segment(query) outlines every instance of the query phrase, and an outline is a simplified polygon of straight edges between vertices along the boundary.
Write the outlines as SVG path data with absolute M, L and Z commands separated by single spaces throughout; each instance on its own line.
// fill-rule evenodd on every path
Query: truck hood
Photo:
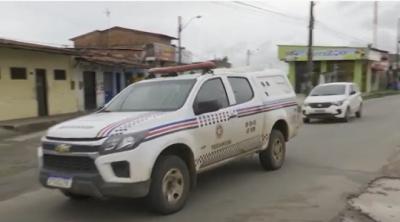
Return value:
M 145 129 L 154 125 L 155 120 L 168 113 L 169 112 L 99 112 L 67 121 L 56 125 L 50 128 L 47 133 L 47 137 L 64 138 L 102 138 L 116 132 L 125 132 Z
M 329 102 L 333 102 L 342 101 L 346 99 L 348 97 L 345 95 L 333 95 L 329 96 L 308 96 L 305 100 L 304 102 L 307 103 L 318 103 Z

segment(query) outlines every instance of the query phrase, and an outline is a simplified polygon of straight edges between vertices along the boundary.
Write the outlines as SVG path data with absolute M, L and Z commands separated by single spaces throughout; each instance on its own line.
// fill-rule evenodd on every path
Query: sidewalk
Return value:
M 0 129 L 3 128 L 7 130 L 10 130 L 22 132 L 29 132 L 42 130 L 47 128 L 60 122 L 73 118 L 86 114 L 83 112 L 78 112 L 76 113 L 71 113 L 59 115 L 50 116 L 42 117 L 37 117 L 20 119 L 12 120 L 0 121 Z M 5 132 L 7 131 L 3 130 L 1 130 Z

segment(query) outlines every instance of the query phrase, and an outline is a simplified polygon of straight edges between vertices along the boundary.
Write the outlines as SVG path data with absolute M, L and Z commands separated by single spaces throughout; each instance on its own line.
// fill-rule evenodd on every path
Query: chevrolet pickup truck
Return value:
M 149 79 L 130 85 L 97 112 L 61 123 L 50 128 L 44 137 L 38 151 L 40 170 L 39 178 L 42 185 L 48 188 L 58 189 L 66 196 L 72 199 L 79 200 L 91 197 L 129 197 L 134 198 L 143 197 L 157 213 L 168 214 L 176 212 L 183 208 L 191 190 L 195 187 L 198 174 L 244 156 L 257 154 L 262 167 L 266 170 L 277 170 L 284 164 L 286 149 L 285 143 L 297 134 L 302 121 L 301 108 L 297 103 L 294 91 L 285 74 L 277 70 L 241 73 L 232 72 L 228 69 L 217 74 L 208 73 Z

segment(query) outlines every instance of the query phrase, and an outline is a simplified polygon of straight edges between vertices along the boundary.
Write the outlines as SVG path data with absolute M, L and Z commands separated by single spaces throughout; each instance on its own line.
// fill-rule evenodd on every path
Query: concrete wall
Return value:
M 72 60 L 71 56 L 66 55 L 45 53 L 25 50 L 12 49 L 4 48 L 0 48 L 0 120 L 14 119 L 32 117 L 38 116 L 38 106 L 36 94 L 35 69 L 46 69 L 48 104 L 48 111 L 49 115 L 69 113 L 78 111 L 78 102 L 74 90 L 71 89 L 71 83 L 74 79 L 74 75 L 72 69 Z M 23 67 L 27 69 L 27 79 L 19 80 L 11 79 L 10 71 L 10 67 Z M 66 80 L 54 80 L 54 69 L 62 69 L 66 71 Z

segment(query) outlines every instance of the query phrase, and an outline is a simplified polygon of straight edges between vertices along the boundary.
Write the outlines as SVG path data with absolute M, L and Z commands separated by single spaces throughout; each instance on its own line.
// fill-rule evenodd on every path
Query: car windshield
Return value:
M 337 95 L 341 95 L 345 94 L 346 85 L 322 85 L 316 87 L 311 91 L 310 96 L 322 96 Z
M 108 104 L 103 111 L 108 112 L 140 111 L 171 111 L 176 110 L 183 106 L 184 103 L 196 80 L 194 78 L 189 80 L 176 80 L 160 81 L 140 83 L 133 85 L 126 89 Z

